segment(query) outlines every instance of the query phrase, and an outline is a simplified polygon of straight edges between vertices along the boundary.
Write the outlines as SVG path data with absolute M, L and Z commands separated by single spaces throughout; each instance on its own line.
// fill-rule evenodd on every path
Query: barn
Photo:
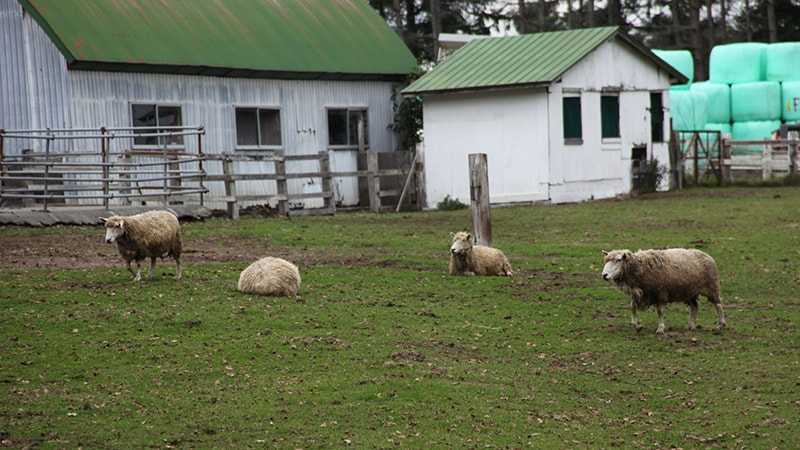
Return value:
M 396 90 L 417 65 L 414 56 L 385 22 L 364 0 L 298 0 L 289 2 L 242 0 L 153 2 L 148 0 L 88 1 L 39 0 L 0 0 L 0 129 L 97 129 L 101 127 L 161 127 L 202 126 L 205 130 L 202 143 L 205 153 L 238 152 L 245 154 L 266 154 L 277 150 L 291 156 L 328 150 L 333 171 L 355 171 L 358 121 L 365 122 L 365 141 L 372 151 L 394 151 L 396 144 L 391 127 Z M 194 153 L 199 145 L 194 139 L 176 139 L 165 144 L 161 138 L 143 138 L 111 140 L 112 151 L 140 150 L 167 145 Z M 335 179 L 337 200 L 345 204 L 358 201 L 357 181 L 352 177 Z M 275 182 L 243 182 L 239 194 L 275 191 Z M 40 142 L 6 141 L 4 152 L 10 156 Z M 58 142 L 67 150 L 79 150 L 80 140 Z M 289 191 L 302 192 L 304 180 L 291 180 Z M 210 185 L 211 194 L 222 194 L 222 184 Z M 253 163 L 245 171 L 273 170 Z
M 428 205 L 433 206 L 448 196 L 464 200 L 469 198 L 468 153 L 487 153 L 489 167 L 490 201 L 495 204 L 519 202 L 549 201 L 557 203 L 606 198 L 629 192 L 632 186 L 632 165 L 654 157 L 665 166 L 669 164 L 668 142 L 669 128 L 668 99 L 665 93 L 673 82 L 685 82 L 685 77 L 616 27 L 604 27 L 472 40 L 402 92 L 408 96 L 420 96 L 423 100 L 426 191 Z

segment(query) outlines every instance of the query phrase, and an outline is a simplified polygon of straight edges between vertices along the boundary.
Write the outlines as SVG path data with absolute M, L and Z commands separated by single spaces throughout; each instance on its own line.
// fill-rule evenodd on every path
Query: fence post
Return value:
M 106 127 L 101 127 L 100 131 L 101 133 L 101 160 L 102 166 L 103 188 L 103 205 L 105 210 L 109 211 L 109 178 L 110 172 L 107 164 L 109 160 L 108 156 L 109 152 L 109 143 L 107 139 L 107 131 Z
M 415 170 L 416 198 L 416 205 L 418 210 L 423 210 L 426 205 L 426 192 L 424 166 L 425 155 L 424 152 L 424 147 L 420 144 L 418 144 L 416 150 L 416 160 L 414 170 Z
M 201 190 L 205 190 L 204 181 L 205 176 L 204 167 L 204 157 L 202 143 L 202 136 L 204 133 L 204 127 L 200 127 L 198 130 L 197 142 L 198 148 L 198 167 L 200 174 L 200 180 L 199 182 Z M 200 206 L 203 207 L 204 205 L 204 192 L 200 192 Z
M 477 245 L 491 246 L 492 237 L 491 228 L 490 205 L 487 155 L 484 153 L 469 154 L 470 186 L 471 214 L 472 215 L 473 239 Z
M 5 175 L 5 163 L 4 138 L 5 130 L 0 128 L 0 204 L 4 203 L 3 202 L 3 182 Z
M 380 190 L 380 181 L 379 172 L 378 153 L 376 152 L 369 151 L 365 154 L 367 155 L 367 169 L 368 173 L 367 177 L 369 197 L 370 210 L 374 212 L 380 212 L 381 207 Z
M 50 150 L 52 137 L 49 127 L 47 130 L 47 136 L 45 150 L 44 182 L 44 190 L 43 209 L 46 213 L 48 210 L 49 184 Z
M 288 216 L 289 212 L 288 203 L 288 189 L 286 176 L 286 165 L 283 152 L 280 152 L 276 154 L 278 158 L 274 162 L 276 178 L 276 185 L 277 193 L 279 197 L 278 202 L 278 210 L 281 215 Z
M 772 177 L 772 148 L 770 144 L 766 143 L 764 145 L 764 150 L 762 156 L 762 179 L 766 181 Z
M 697 132 L 694 132 L 692 136 L 692 147 L 694 155 L 693 165 L 693 169 L 694 181 L 695 185 L 699 185 L 699 166 L 698 155 L 699 151 L 698 146 L 699 136 Z
M 789 160 L 790 164 L 789 173 L 790 175 L 794 175 L 796 169 L 795 165 L 796 163 L 797 151 L 798 145 L 790 141 L 787 141 L 787 148 L 789 155 Z M 2 147 L 1 140 L 0 143 L 0 156 Z M 0 184 L 0 190 L 2 187 Z
M 321 151 L 319 154 L 319 166 L 322 177 L 322 190 L 324 195 L 329 195 L 323 198 L 325 207 L 331 214 L 335 214 L 336 208 L 333 179 L 330 173 L 330 157 L 328 151 Z
M 225 177 L 225 191 L 228 217 L 233 220 L 239 220 L 239 208 L 236 190 L 236 183 L 233 177 L 233 162 L 230 158 L 226 157 L 223 160 L 223 173 Z

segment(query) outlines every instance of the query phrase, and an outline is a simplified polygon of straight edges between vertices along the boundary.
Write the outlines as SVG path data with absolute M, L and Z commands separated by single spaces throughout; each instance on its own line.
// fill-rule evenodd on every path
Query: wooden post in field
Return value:
M 236 190 L 236 182 L 233 176 L 233 161 L 229 158 L 225 158 L 223 161 L 223 173 L 225 177 L 225 191 L 228 217 L 233 220 L 239 220 L 239 208 Z
M 278 210 L 281 215 L 288 216 L 289 211 L 288 204 L 288 192 L 287 179 L 285 178 L 286 172 L 286 167 L 283 153 L 279 153 L 274 163 L 275 173 L 277 175 L 276 182 L 277 193 L 279 197 L 278 202 Z
M 764 149 L 762 159 L 762 179 L 766 181 L 772 177 L 772 146 L 768 143 L 764 143 Z
M 472 215 L 473 239 L 477 245 L 491 246 L 492 237 L 491 232 L 490 202 L 489 191 L 488 170 L 487 155 L 483 153 L 469 154 L 470 186 L 471 214 Z

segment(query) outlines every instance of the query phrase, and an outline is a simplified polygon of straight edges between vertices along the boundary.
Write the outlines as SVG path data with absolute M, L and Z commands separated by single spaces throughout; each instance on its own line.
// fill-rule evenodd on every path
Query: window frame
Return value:
M 136 127 L 133 123 L 134 121 L 133 106 L 155 106 L 155 111 L 156 123 L 155 127 L 159 128 L 161 126 L 158 122 L 159 115 L 158 111 L 159 107 L 178 108 L 181 116 L 181 124 L 174 126 L 184 127 L 184 112 L 183 105 L 179 103 L 164 102 L 164 103 L 153 101 L 132 101 L 128 103 L 128 108 L 131 126 L 134 130 L 131 134 L 136 134 L 134 129 L 143 127 Z M 136 144 L 136 137 L 133 138 L 132 148 L 138 150 L 142 149 L 147 150 L 157 149 L 161 151 L 165 146 L 159 143 L 153 144 Z M 180 136 L 182 143 L 178 144 L 167 144 L 165 148 L 173 150 L 181 150 L 186 148 L 185 143 L 184 136 Z M 161 136 L 155 139 L 160 140 Z
M 234 149 L 237 151 L 279 151 L 283 150 L 285 140 L 283 130 L 283 113 L 280 105 L 256 105 L 234 104 L 233 107 L 234 133 Z M 239 109 L 256 109 L 256 114 L 257 138 L 259 145 L 242 145 L 238 144 L 238 127 L 236 115 Z M 279 114 L 279 124 L 281 145 L 260 145 L 261 137 L 260 114 L 260 110 L 277 110 Z
M 358 138 L 356 135 L 354 144 L 330 144 L 331 137 L 330 134 L 329 114 L 331 110 L 345 110 L 347 118 L 346 131 L 347 129 L 348 143 L 350 140 L 350 125 L 349 120 L 351 111 L 363 111 L 367 119 L 366 140 L 365 145 L 366 149 L 370 147 L 370 135 L 368 131 L 369 125 L 369 107 L 366 105 L 351 105 L 346 106 L 328 105 L 324 106 L 325 116 L 325 129 L 327 137 L 327 150 L 358 150 Z
M 664 97 L 665 91 L 658 90 L 660 91 L 650 91 L 650 98 L 649 96 L 650 104 L 649 109 L 651 117 L 650 118 L 651 143 L 659 143 L 659 144 L 667 142 L 665 138 L 665 133 L 666 127 L 664 122 L 666 117 L 664 103 Z M 653 116 L 653 104 L 652 100 L 654 94 L 658 94 L 661 98 L 660 103 L 660 121 L 656 122 Z M 661 132 L 658 140 L 654 139 L 655 134 L 654 125 L 658 122 Z
M 601 129 L 601 143 L 621 143 L 621 96 L 619 91 L 602 91 L 600 97 Z M 613 97 L 617 99 L 617 113 L 616 117 L 617 123 L 617 136 L 604 136 L 603 119 L 603 97 Z
M 564 145 L 574 146 L 574 145 L 583 145 L 583 122 L 582 118 L 583 114 L 583 97 L 580 90 L 562 90 L 562 136 L 564 140 Z M 567 137 L 566 134 L 565 106 L 565 100 L 568 98 L 577 98 L 578 100 L 579 127 L 580 137 Z

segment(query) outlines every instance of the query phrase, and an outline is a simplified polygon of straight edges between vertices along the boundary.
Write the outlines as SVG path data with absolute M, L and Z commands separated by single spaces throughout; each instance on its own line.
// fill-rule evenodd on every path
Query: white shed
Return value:
M 667 137 L 669 121 L 666 91 L 671 83 L 686 81 L 682 74 L 614 27 L 605 27 L 473 40 L 403 91 L 404 95 L 421 95 L 424 103 L 424 138 L 427 204 L 433 207 L 447 195 L 463 200 L 469 200 L 468 153 L 488 154 L 491 203 L 546 201 L 559 203 L 611 197 L 631 191 L 631 168 L 633 159 L 657 158 L 665 167 L 669 165 Z

